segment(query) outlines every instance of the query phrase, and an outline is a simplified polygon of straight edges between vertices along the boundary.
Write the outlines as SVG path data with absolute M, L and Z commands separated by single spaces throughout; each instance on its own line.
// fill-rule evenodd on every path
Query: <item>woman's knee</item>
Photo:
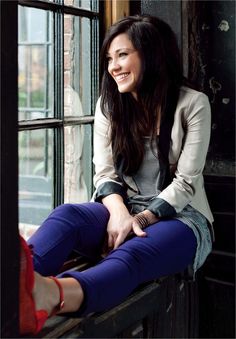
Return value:
M 53 219 L 71 226 L 76 227 L 80 226 L 84 227 L 86 225 L 92 226 L 99 225 L 105 227 L 107 224 L 109 217 L 109 213 L 105 206 L 99 203 L 93 202 L 84 202 L 86 203 L 74 204 L 68 203 L 60 205 L 54 209 L 54 211 L 50 214 L 48 219 Z
M 82 214 L 81 213 L 84 208 L 83 207 L 82 208 L 83 204 L 78 204 L 66 203 L 58 206 L 53 210 L 49 216 L 49 218 L 53 217 L 54 218 L 62 218 L 69 221 L 78 220 L 78 216 Z
M 73 213 L 74 208 L 74 204 L 70 203 L 64 203 L 66 204 L 62 204 L 56 207 L 50 214 L 50 216 L 55 214 L 60 215 L 65 215 L 69 214 L 70 215 L 72 211 Z

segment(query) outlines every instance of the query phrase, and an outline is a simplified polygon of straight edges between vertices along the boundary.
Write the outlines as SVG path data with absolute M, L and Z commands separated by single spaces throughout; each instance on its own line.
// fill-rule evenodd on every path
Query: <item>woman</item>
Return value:
M 203 263 L 211 250 L 212 240 L 212 215 L 205 195 L 202 172 L 204 167 L 210 136 L 210 106 L 206 96 L 186 86 L 182 74 L 181 61 L 175 36 L 169 26 L 157 18 L 149 16 L 130 16 L 119 21 L 110 28 L 105 38 L 101 52 L 101 65 L 103 72 L 101 94 L 96 107 L 94 134 L 95 191 L 92 202 L 81 204 L 65 204 L 55 209 L 28 242 L 33 248 L 34 275 L 29 249 L 22 238 L 21 261 L 26 260 L 27 265 L 21 265 L 21 333 L 30 333 L 39 331 L 48 317 L 56 313 L 69 312 L 76 312 L 80 315 L 107 310 L 124 300 L 139 284 L 167 275 L 182 271 L 188 267 L 192 269 L 193 275 Z M 63 263 L 73 249 L 90 258 L 99 258 L 106 244 L 106 253 L 99 263 L 83 272 L 68 271 L 55 277 Z M 28 314 L 28 328 L 23 313 L 25 305 L 32 310 Z

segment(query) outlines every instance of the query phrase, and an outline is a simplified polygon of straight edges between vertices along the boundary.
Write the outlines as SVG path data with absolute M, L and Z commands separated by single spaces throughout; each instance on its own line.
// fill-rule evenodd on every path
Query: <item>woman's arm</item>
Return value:
M 95 114 L 94 129 L 94 134 L 93 151 L 94 149 L 93 161 L 95 166 L 94 185 L 96 189 L 94 196 L 95 200 L 101 200 L 104 196 L 112 193 L 112 192 L 120 194 L 123 190 L 123 187 L 115 171 L 112 155 L 112 152 L 110 140 L 110 124 L 109 120 L 105 117 L 101 111 L 100 104 L 100 97 L 97 102 Z M 99 186 L 101 188 L 98 190 Z
M 182 150 L 178 161 L 174 179 L 151 203 L 148 208 L 148 210 L 161 217 L 170 216 L 181 211 L 194 197 L 197 188 L 201 189 L 203 184 L 202 179 L 202 174 L 204 167 L 210 138 L 211 112 L 208 97 L 204 94 L 199 92 L 191 98 L 188 108 L 182 113 L 182 117 L 184 124 L 185 133 Z M 179 136 L 175 135 L 175 139 Z

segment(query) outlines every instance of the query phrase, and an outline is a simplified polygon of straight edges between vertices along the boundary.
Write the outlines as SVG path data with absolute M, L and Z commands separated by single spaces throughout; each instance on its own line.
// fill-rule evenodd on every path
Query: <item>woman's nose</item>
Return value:
M 116 61 L 118 60 L 114 59 L 111 61 L 110 62 L 108 66 L 108 69 L 111 74 L 113 72 L 120 69 L 120 64 Z

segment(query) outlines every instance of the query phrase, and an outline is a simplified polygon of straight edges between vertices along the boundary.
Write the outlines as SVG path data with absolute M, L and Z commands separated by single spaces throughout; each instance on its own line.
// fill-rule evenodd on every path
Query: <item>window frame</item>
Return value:
M 105 0 L 105 4 L 104 9 L 105 15 L 104 20 L 105 30 L 107 30 L 110 26 L 121 18 L 130 14 L 130 0 Z
M 1 1 L 1 79 L 1 179 L 1 208 L 0 212 L 1 216 L 1 311 L 1 338 L 17 337 L 18 331 L 18 300 L 19 286 L 18 282 L 19 276 L 19 248 L 18 225 L 18 133 L 17 129 L 18 109 L 18 93 L 17 82 L 18 70 L 17 59 L 18 21 L 17 16 L 18 14 L 16 1 Z

